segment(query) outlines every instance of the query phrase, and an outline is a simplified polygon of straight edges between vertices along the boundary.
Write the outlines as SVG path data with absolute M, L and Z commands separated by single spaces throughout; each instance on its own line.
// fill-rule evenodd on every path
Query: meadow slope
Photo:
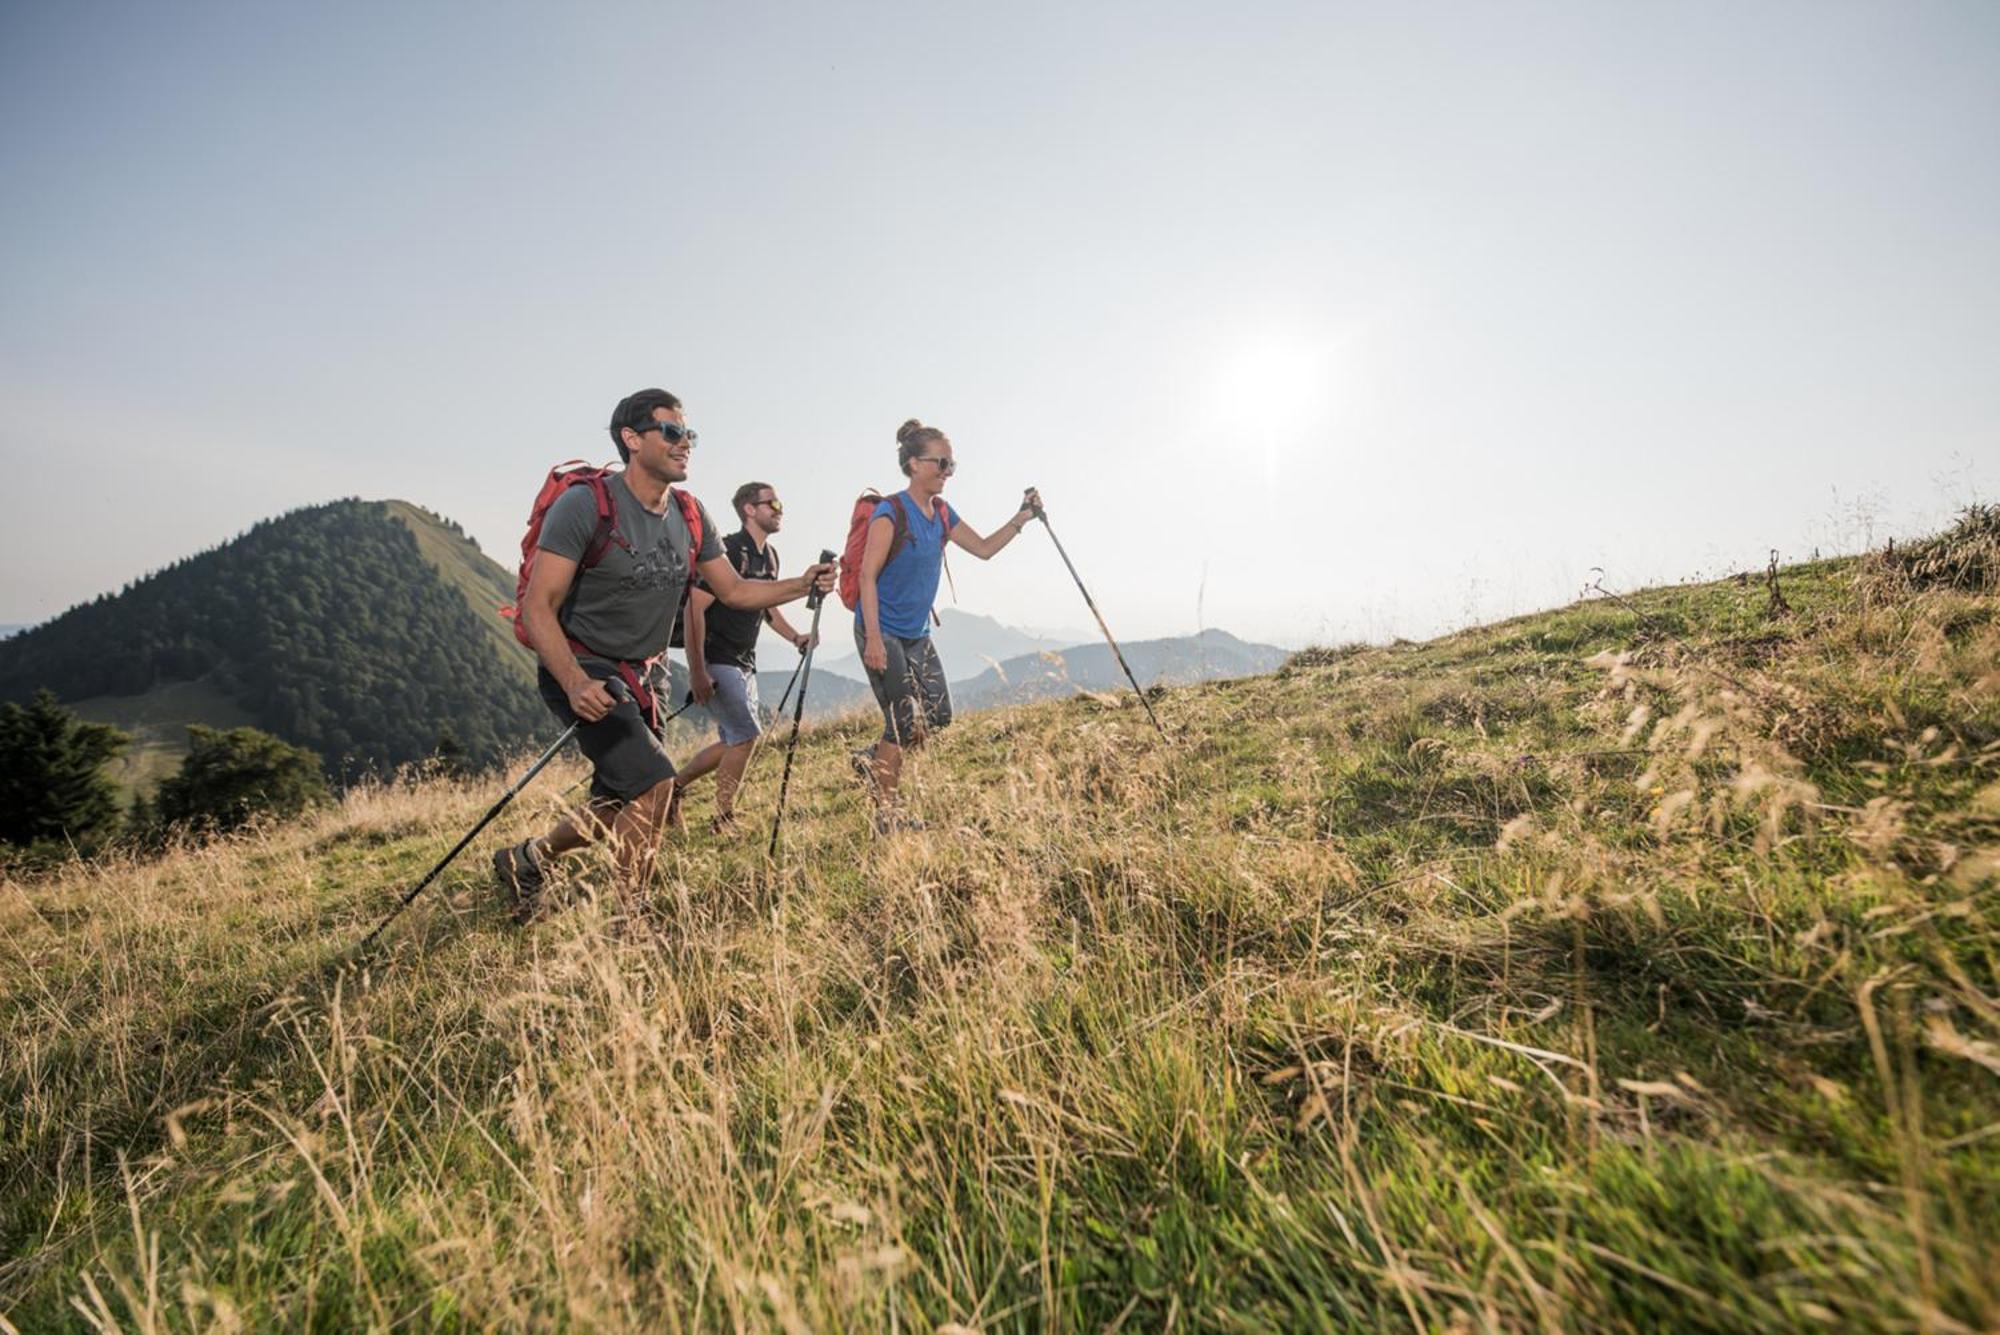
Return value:
M 1305 652 L 1273 676 L 1161 692 L 1164 746 L 1130 698 L 1086 697 L 965 718 L 918 764 L 912 793 L 931 833 L 874 842 L 845 759 L 859 725 L 813 730 L 800 748 L 781 872 L 760 857 L 780 761 L 763 755 L 744 797 L 752 832 L 727 844 L 707 835 L 705 795 L 665 854 L 651 914 L 621 924 L 591 897 L 603 869 L 579 866 L 570 905 L 525 931 L 509 925 L 484 876 L 488 837 L 358 965 L 344 952 L 500 791 L 501 781 L 361 789 L 305 826 L 0 887 L 0 1309 L 20 1330 L 305 1327 L 760 1329 L 1994 1329 L 2000 1322 L 2000 646 L 1992 573 L 1928 587 L 1867 560 L 1781 571 L 1782 614 L 1761 579 L 1600 599 L 1415 646 Z M 502 821 L 502 835 L 544 819 L 576 768 L 545 777 Z

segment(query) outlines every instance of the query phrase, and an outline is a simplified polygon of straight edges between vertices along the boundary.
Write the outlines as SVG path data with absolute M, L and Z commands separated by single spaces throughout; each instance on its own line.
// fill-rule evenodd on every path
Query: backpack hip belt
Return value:
M 649 729 L 659 731 L 657 697 L 650 684 L 651 675 L 665 654 L 637 662 L 617 658 L 593 649 L 574 637 L 566 635 L 566 641 L 573 654 L 595 658 L 612 663 L 630 690 Z

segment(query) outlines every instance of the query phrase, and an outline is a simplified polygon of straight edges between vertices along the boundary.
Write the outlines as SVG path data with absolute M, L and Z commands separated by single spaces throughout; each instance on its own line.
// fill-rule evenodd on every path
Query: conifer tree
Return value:
M 62 707 L 54 694 L 43 688 L 25 708 L 13 702 L 0 707 L 0 841 L 18 845 L 46 844 L 72 847 L 85 854 L 95 851 L 116 828 L 119 816 L 116 787 L 101 768 L 129 745 L 131 737 L 114 727 L 82 720 Z
M 125 843 L 134 847 L 143 848 L 154 846 L 161 840 L 161 825 L 155 804 L 142 792 L 137 794 L 125 814 L 122 836 Z
M 441 728 L 432 755 L 432 761 L 436 771 L 444 777 L 456 779 L 465 777 L 471 770 L 470 756 L 448 721 Z

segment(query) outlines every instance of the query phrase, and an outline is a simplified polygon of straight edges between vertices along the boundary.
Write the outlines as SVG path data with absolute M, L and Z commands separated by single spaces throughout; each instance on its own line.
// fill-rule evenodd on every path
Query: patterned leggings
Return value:
M 919 745 L 927 734 L 950 725 L 952 709 L 944 668 L 928 635 L 910 638 L 884 633 L 882 638 L 887 654 L 886 671 L 867 670 L 869 681 L 884 718 L 882 740 L 905 747 Z M 855 635 L 858 650 L 865 649 L 865 632 L 857 619 Z

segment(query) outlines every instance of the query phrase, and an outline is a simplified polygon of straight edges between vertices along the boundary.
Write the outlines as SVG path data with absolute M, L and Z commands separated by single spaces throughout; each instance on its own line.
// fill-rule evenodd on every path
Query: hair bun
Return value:
M 897 431 L 896 438 L 899 444 L 908 444 L 927 430 L 919 419 L 912 418 L 906 421 Z

